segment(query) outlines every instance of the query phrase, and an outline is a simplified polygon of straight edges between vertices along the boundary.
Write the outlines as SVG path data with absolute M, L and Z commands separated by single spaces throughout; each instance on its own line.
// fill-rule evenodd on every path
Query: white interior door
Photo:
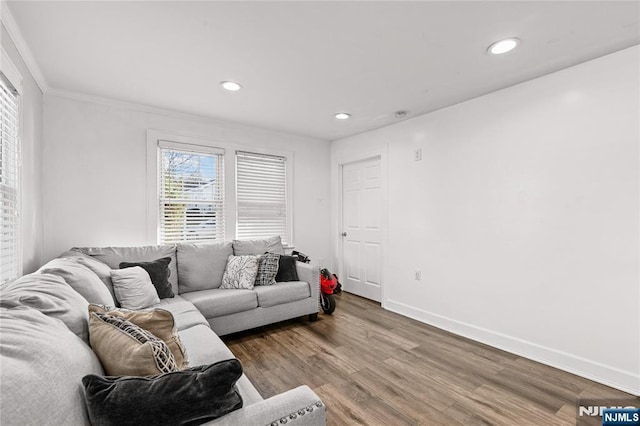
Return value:
M 380 302 L 381 298 L 381 261 L 382 249 L 381 245 L 382 195 L 381 162 L 380 157 L 342 166 L 342 267 L 343 275 L 340 279 L 346 291 Z

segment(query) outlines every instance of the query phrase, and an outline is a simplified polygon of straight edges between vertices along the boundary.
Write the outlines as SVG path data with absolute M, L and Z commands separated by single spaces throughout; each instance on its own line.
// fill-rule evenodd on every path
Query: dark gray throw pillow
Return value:
M 276 282 L 280 282 L 299 281 L 296 266 L 297 262 L 297 258 L 292 256 L 281 255 L 279 261 L 278 271 L 275 278 Z
M 242 374 L 242 367 L 238 359 L 230 359 L 213 364 L 194 367 L 186 370 L 147 377 L 124 376 L 120 377 L 105 377 L 94 375 L 87 375 L 82 380 L 85 390 L 85 396 L 90 420 L 93 425 L 109 426 L 144 425 L 198 425 L 217 418 L 242 407 L 243 402 L 235 384 Z
M 171 285 L 168 280 L 170 273 L 169 265 L 171 261 L 171 257 L 167 257 L 148 262 L 121 262 L 118 267 L 121 269 L 138 266 L 143 268 L 148 273 L 160 299 L 169 298 L 173 298 L 174 296 Z

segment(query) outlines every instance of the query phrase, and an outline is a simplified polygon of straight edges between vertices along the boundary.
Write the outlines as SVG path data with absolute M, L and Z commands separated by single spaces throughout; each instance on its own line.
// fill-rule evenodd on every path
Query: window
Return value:
M 287 194 L 287 157 L 259 154 L 241 151 L 236 151 L 236 179 L 237 211 L 236 238 L 241 239 L 262 238 L 279 235 L 285 245 L 291 245 L 290 218 Z
M 159 243 L 171 243 L 183 241 L 194 242 L 221 240 L 225 239 L 224 212 L 224 151 L 220 149 L 165 141 L 159 141 Z
M 18 135 L 18 118 L 19 114 L 18 99 L 18 93 L 4 73 L 0 73 L 0 243 L 0 284 L 13 280 L 21 274 L 20 245 L 20 213 L 19 209 L 20 181 L 20 145 Z

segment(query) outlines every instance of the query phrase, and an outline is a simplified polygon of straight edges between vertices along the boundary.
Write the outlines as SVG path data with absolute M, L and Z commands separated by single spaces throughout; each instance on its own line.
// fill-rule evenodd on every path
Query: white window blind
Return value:
M 224 220 L 224 151 L 219 149 L 159 141 L 159 243 L 171 243 L 183 241 L 199 242 L 225 239 Z
M 0 73 L 0 237 L 1 241 L 0 252 L 0 284 L 14 280 L 20 273 L 20 223 L 19 198 L 20 172 L 19 168 L 20 148 L 18 134 L 18 93 L 5 76 Z
M 287 205 L 287 172 L 286 157 L 259 154 L 240 151 L 236 151 L 236 176 L 237 210 L 236 238 L 241 239 L 263 238 L 280 235 L 284 245 L 291 244 L 291 239 L 289 233 L 289 221 Z

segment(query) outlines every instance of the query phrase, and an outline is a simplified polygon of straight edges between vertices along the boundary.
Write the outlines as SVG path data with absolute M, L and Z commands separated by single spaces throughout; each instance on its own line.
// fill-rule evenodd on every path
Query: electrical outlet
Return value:
M 421 280 L 421 270 L 417 269 L 415 271 L 415 280 Z
M 421 148 L 414 150 L 414 161 L 421 161 L 422 159 L 422 150 Z

